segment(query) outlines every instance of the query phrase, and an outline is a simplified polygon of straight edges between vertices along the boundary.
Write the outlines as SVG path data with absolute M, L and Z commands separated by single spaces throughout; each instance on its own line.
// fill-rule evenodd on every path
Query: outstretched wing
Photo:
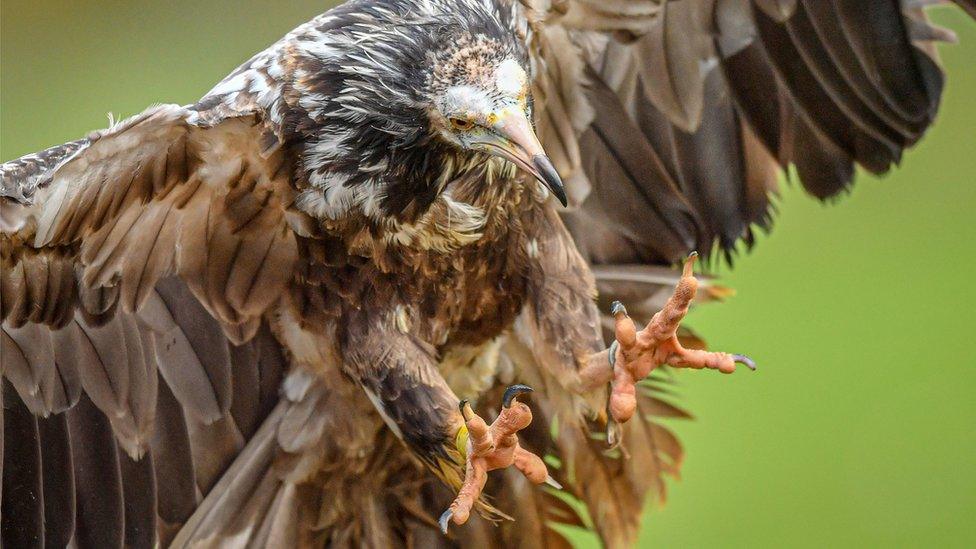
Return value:
M 916 2 L 892 0 L 700 0 L 568 1 L 526 0 L 535 21 L 540 98 L 544 108 L 538 119 L 547 150 L 555 150 L 557 168 L 568 180 L 577 209 L 565 217 L 582 250 L 595 264 L 672 263 L 693 250 L 724 253 L 729 259 L 739 240 L 751 246 L 754 227 L 769 228 L 771 221 L 770 195 L 776 191 L 778 172 L 792 166 L 805 190 L 822 200 L 839 194 L 852 184 L 855 164 L 878 175 L 898 163 L 904 150 L 917 142 L 935 118 L 944 81 L 931 42 L 952 39 L 952 33 L 930 25 Z
M 95 299 L 90 293 L 113 294 L 126 312 L 137 312 L 149 297 L 157 281 L 170 274 L 178 274 L 211 313 L 238 342 L 255 334 L 261 314 L 275 301 L 292 276 L 297 246 L 284 217 L 292 196 L 288 167 L 280 151 L 261 147 L 270 141 L 254 116 L 230 117 L 210 126 L 195 125 L 199 112 L 164 104 L 84 139 L 3 164 L 0 192 L 3 202 L 5 299 L 3 318 L 14 326 L 33 321 L 63 327 L 78 300 Z M 38 262 L 49 264 L 56 257 L 73 267 L 65 276 L 78 274 L 80 284 L 37 289 L 31 285 L 31 264 Z M 114 304 L 115 300 L 102 295 L 100 301 Z
M 193 108 L 163 105 L 74 142 L 0 166 L 0 262 L 3 444 L 2 539 L 10 547 L 65 546 L 72 540 L 80 547 L 150 547 L 159 539 L 164 545 L 188 519 L 275 406 L 287 361 L 264 316 L 293 280 L 297 253 L 296 237 L 285 220 L 291 197 L 289 166 L 257 114 L 237 111 L 231 116 L 205 116 Z
M 929 25 L 917 2 L 888 0 L 520 0 L 530 20 L 525 34 L 534 54 L 538 130 L 547 151 L 565 181 L 572 208 L 562 216 L 581 252 L 591 264 L 601 296 L 628 297 L 628 309 L 639 318 L 649 318 L 661 304 L 652 297 L 675 284 L 667 266 L 696 250 L 706 255 L 723 254 L 730 260 L 739 242 L 752 245 L 754 228 L 768 228 L 772 221 L 771 195 L 775 194 L 779 173 L 791 168 L 808 193 L 825 200 L 849 188 L 857 165 L 873 173 L 885 173 L 924 133 L 936 115 L 944 80 L 931 42 L 952 39 L 952 33 Z M 651 417 L 684 415 L 663 400 L 661 379 L 650 382 L 648 399 L 624 436 L 626 451 L 641 453 L 628 461 L 590 453 L 584 443 L 562 451 L 561 462 L 572 467 L 583 482 L 568 480 L 567 487 L 587 505 L 599 534 L 608 545 L 628 545 L 633 539 L 645 496 L 663 497 L 662 475 L 676 475 L 682 456 L 680 443 Z M 721 288 L 710 288 L 706 295 L 721 297 Z M 648 464 L 637 472 L 628 468 L 635 463 Z M 970 0 L 958 3 L 973 12 Z

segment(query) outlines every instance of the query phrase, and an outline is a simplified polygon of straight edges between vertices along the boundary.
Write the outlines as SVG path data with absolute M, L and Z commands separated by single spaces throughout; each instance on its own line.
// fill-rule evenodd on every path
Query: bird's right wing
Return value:
M 2 377 L 2 541 L 8 547 L 65 546 L 72 540 L 80 547 L 150 547 L 160 539 L 164 544 L 191 515 L 279 401 L 278 391 L 287 369 L 286 355 L 270 329 L 265 313 L 281 298 L 296 274 L 297 238 L 286 219 L 291 198 L 289 165 L 257 114 L 243 113 L 204 120 L 195 109 L 164 104 L 75 142 L 3 164 L 0 168 L 0 293 L 0 373 Z
M 261 315 L 279 296 L 293 276 L 297 250 L 294 232 L 284 220 L 291 200 L 290 170 L 274 139 L 254 116 L 231 117 L 212 125 L 199 125 L 196 111 L 164 104 L 79 141 L 3 164 L 0 187 L 4 250 L 4 321 L 16 326 L 28 322 L 64 326 L 79 302 L 94 304 L 90 314 L 104 315 L 102 308 L 118 302 L 126 313 L 140 310 L 159 279 L 171 274 L 178 274 L 212 315 L 224 325 L 229 336 L 242 342 L 255 333 Z M 79 275 L 78 284 L 62 284 L 40 288 L 34 285 L 36 265 L 72 267 L 57 273 L 67 278 Z

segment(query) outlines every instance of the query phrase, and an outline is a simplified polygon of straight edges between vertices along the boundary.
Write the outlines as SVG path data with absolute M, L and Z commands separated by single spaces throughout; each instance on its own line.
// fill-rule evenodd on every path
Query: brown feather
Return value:
M 976 0 L 952 0 L 972 17 L 976 20 Z
M 145 301 L 157 282 L 173 269 L 174 254 L 179 226 L 178 214 L 170 201 L 149 206 L 140 218 L 140 234 L 133 239 L 121 274 L 121 298 L 124 310 L 128 312 L 137 311 Z
M 19 326 L 26 322 L 30 309 L 30 301 L 25 280 L 25 272 L 26 266 L 24 261 L 15 261 L 4 253 L 0 262 L 0 319 L 12 326 Z M 12 247 L 4 245 L 0 247 L 0 252 L 7 252 Z
M 88 398 L 83 396 L 77 405 L 67 412 L 69 435 L 72 442 L 72 454 L 75 465 L 75 488 L 77 500 L 76 526 L 74 539 L 80 547 L 114 548 L 123 546 L 124 536 L 124 508 L 120 469 L 115 440 L 108 420 Z
M 157 492 L 159 518 L 171 524 L 182 524 L 190 517 L 197 504 L 196 489 L 196 478 L 188 434 L 182 409 L 165 382 L 162 378 L 159 383 L 157 414 L 157 422 L 151 445 L 152 458 L 154 463 L 155 485 L 165 487 Z
M 701 121 L 704 98 L 705 73 L 700 66 L 711 54 L 707 31 L 712 11 L 712 0 L 686 0 L 679 2 L 665 2 L 648 31 L 634 46 L 639 74 L 647 97 L 658 109 L 667 114 L 673 123 L 684 131 L 693 132 Z
M 95 327 L 83 322 L 76 322 L 67 328 L 71 330 L 74 343 L 73 347 L 79 355 L 78 370 L 84 390 L 93 403 L 109 417 L 123 417 L 127 413 L 130 371 L 129 362 L 134 359 L 133 351 L 128 348 L 122 321 L 114 319 L 103 326 Z
M 156 538 L 157 496 L 157 488 L 152 456 L 146 455 L 135 461 L 128 453 L 119 451 L 118 456 L 120 467 L 124 507 L 124 546 L 134 548 L 146 548 L 154 546 Z
M 804 63 L 825 92 L 849 120 L 868 135 L 893 149 L 899 149 L 905 145 L 905 140 L 899 133 L 880 118 L 869 106 L 864 103 L 839 72 L 825 48 L 821 43 L 816 30 L 807 11 L 801 4 L 792 18 L 785 24 L 792 42 Z
M 875 0 L 868 2 L 857 0 L 833 0 L 842 27 L 859 61 L 872 83 L 894 110 L 909 120 L 930 122 L 938 102 L 936 97 L 930 97 L 925 86 L 903 24 L 903 16 L 898 2 Z
M 944 83 L 929 39 L 945 36 L 911 11 L 904 21 L 895 2 L 870 1 L 862 14 L 840 0 L 836 12 L 810 0 L 558 0 L 522 0 L 533 12 L 516 30 L 533 44 L 540 131 L 578 209 L 565 215 L 580 251 L 554 213 L 519 179 L 486 186 L 471 176 L 451 182 L 452 199 L 482 207 L 487 222 L 479 240 L 460 250 L 436 253 L 388 238 L 393 229 L 359 219 L 323 223 L 293 208 L 306 173 L 291 174 L 299 139 L 281 132 L 310 130 L 311 118 L 286 129 L 274 127 L 292 104 L 261 114 L 252 92 L 212 97 L 193 107 L 162 106 L 80 141 L 13 163 L 13 188 L 3 179 L 3 213 L 28 222 L 0 242 L 4 368 L 4 544 L 7 536 L 11 467 L 22 469 L 44 502 L 24 503 L 28 534 L 98 546 L 141 545 L 397 545 L 448 546 L 430 515 L 454 495 L 434 485 L 369 403 L 360 386 L 371 387 L 381 410 L 410 441 L 434 440 L 415 456 L 430 461 L 435 453 L 446 478 L 460 471 L 447 425 L 456 419 L 456 398 L 437 367 L 470 347 L 473 359 L 449 374 L 485 406 L 509 376 L 532 380 L 536 422 L 524 434 L 525 444 L 554 458 L 553 474 L 584 504 L 606 546 L 631 543 L 647 498 L 664 501 L 667 476 L 678 476 L 684 450 L 657 418 L 689 416 L 670 401 L 671 389 L 657 375 L 640 390 L 640 415 L 622 428 L 623 446 L 607 452 L 599 423 L 603 394 L 571 395 L 574 365 L 603 348 L 593 277 L 585 259 L 609 264 L 595 271 L 602 292 L 634 294 L 633 312 L 651 312 L 669 287 L 650 269 L 717 241 L 726 250 L 752 239 L 751 224 L 769 226 L 769 194 L 776 186 L 776 166 L 795 165 L 806 189 L 823 198 L 848 187 L 856 161 L 876 172 L 886 170 L 929 124 Z M 509 472 L 492 475 L 487 492 L 520 522 L 497 527 L 476 517 L 457 534 L 475 545 L 566 546 L 550 524 L 589 525 L 571 506 Z M 257 56 L 233 78 L 278 86 L 268 57 Z M 418 225 L 437 234 L 454 230 L 441 200 Z M 511 335 L 522 348 L 496 356 L 502 333 Z M 851 36 L 851 29 L 868 24 L 865 13 L 879 15 L 879 26 Z M 66 504 L 65 478 L 73 478 L 78 506 Z M 62 416 L 38 422 L 32 417 L 67 409 L 67 437 Z M 722 290 L 705 284 L 701 300 L 722 298 Z M 301 106 L 301 90 L 287 88 L 282 98 Z M 9 418 L 14 399 L 25 421 Z M 37 440 L 51 439 L 49 453 Z
M 235 530 L 227 526 L 237 519 L 267 471 L 275 451 L 274 432 L 280 415 L 273 412 L 252 439 L 245 450 L 213 488 L 172 542 L 174 548 L 191 546 L 195 543 L 210 543 L 223 531 L 228 535 Z M 241 524 L 246 523 L 246 519 L 239 519 Z
M 676 129 L 672 130 L 672 139 L 679 182 L 683 192 L 696 209 L 707 228 L 706 232 L 698 237 L 696 248 L 702 254 L 707 256 L 711 249 L 714 239 L 718 239 L 722 249 L 729 251 L 744 234 L 749 220 L 743 214 L 744 168 L 742 164 L 742 146 L 739 141 L 738 120 L 721 74 L 717 71 L 711 71 L 703 84 L 707 97 L 704 103 L 701 122 L 693 133 L 689 134 Z
M 663 259 L 676 259 L 684 255 L 693 245 L 696 233 L 696 225 L 692 211 L 652 147 L 645 140 L 633 138 L 640 133 L 629 119 L 611 90 L 595 79 L 590 85 L 590 98 L 597 109 L 597 117 L 592 128 L 579 139 L 585 167 L 590 181 L 603 181 L 607 183 L 594 189 L 593 200 L 599 202 L 601 210 L 613 213 L 613 221 L 623 225 L 619 229 L 638 246 L 643 257 L 659 257 Z
M 3 498 L 0 510 L 0 539 L 6 547 L 44 547 L 44 511 L 41 451 L 36 417 L 21 401 L 8 383 L 3 382 L 3 423 L 3 433 L 7 443 L 7 450 L 3 456 Z
M 149 326 L 155 340 L 155 359 L 162 375 L 187 411 L 205 422 L 212 422 L 222 417 L 230 403 L 230 384 L 229 359 L 226 353 L 226 346 L 215 323 L 178 281 L 164 281 L 159 284 L 157 293 L 151 294 L 140 314 L 141 320 Z M 168 296 L 170 305 L 163 299 L 162 295 Z M 176 318 L 180 318 L 180 324 L 176 324 Z
M 786 28 L 757 11 L 755 17 L 761 42 L 778 77 L 782 79 L 790 96 L 795 102 L 803 119 L 820 132 L 836 146 L 855 159 L 873 173 L 884 173 L 891 164 L 900 158 L 900 152 L 894 146 L 882 142 L 858 129 L 823 89 L 822 85 L 803 61 L 802 57 L 793 44 Z
M 793 14 L 797 6 L 797 0 L 756 0 L 756 5 L 766 13 L 770 17 L 779 22 L 787 21 Z
M 834 9 L 831 3 L 812 0 L 802 0 L 804 9 L 809 13 L 809 19 L 817 33 L 820 43 L 830 55 L 830 60 L 861 100 L 887 124 L 899 131 L 906 139 L 908 143 L 915 143 L 925 129 L 925 124 L 914 122 L 896 111 L 891 107 L 871 81 L 858 60 L 857 56 L 841 25 L 838 11 Z
M 38 430 L 42 461 L 45 544 L 49 547 L 66 547 L 74 534 L 76 508 L 75 503 L 74 466 L 65 413 L 38 420 Z
M 24 402 L 32 412 L 44 416 L 64 410 L 67 406 L 67 393 L 57 373 L 54 350 L 49 330 L 41 325 L 29 323 L 19 328 L 3 327 L 3 348 L 5 359 L 11 359 L 9 370 L 11 380 Z

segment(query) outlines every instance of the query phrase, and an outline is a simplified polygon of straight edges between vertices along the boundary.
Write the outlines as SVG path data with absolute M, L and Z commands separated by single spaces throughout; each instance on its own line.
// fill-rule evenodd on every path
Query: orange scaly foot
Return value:
M 506 390 L 503 399 L 503 407 L 499 415 L 490 426 L 474 412 L 466 400 L 459 404 L 468 432 L 465 479 L 455 500 L 439 519 L 440 528 L 446 534 L 450 522 L 460 525 L 468 520 L 472 508 L 485 486 L 488 471 L 514 466 L 535 484 L 549 483 L 559 487 L 549 475 L 546 467 L 541 459 L 520 446 L 516 433 L 529 425 L 532 420 L 532 413 L 527 405 L 516 400 L 517 395 L 533 391 L 530 387 L 523 385 L 513 385 Z
M 631 418 L 636 408 L 636 383 L 647 376 L 660 365 L 667 364 L 676 367 L 701 369 L 706 368 L 716 369 L 724 373 L 732 373 L 736 368 L 736 363 L 740 363 L 755 371 L 756 365 L 752 360 L 743 355 L 685 349 L 680 345 L 676 332 L 685 316 L 696 293 L 698 283 L 693 273 L 693 265 L 698 253 L 693 252 L 686 260 L 681 278 L 664 308 L 655 315 L 644 329 L 638 332 L 635 325 L 622 304 L 614 302 L 612 312 L 615 319 L 616 340 L 611 346 L 609 357 L 613 370 L 609 410 L 614 420 L 620 423 L 625 422 Z

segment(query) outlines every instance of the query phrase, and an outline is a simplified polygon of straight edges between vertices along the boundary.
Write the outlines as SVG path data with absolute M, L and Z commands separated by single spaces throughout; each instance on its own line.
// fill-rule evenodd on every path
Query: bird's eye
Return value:
M 466 131 L 472 129 L 474 126 L 474 122 L 470 119 L 455 117 L 450 117 L 449 120 L 453 127 L 457 130 Z

